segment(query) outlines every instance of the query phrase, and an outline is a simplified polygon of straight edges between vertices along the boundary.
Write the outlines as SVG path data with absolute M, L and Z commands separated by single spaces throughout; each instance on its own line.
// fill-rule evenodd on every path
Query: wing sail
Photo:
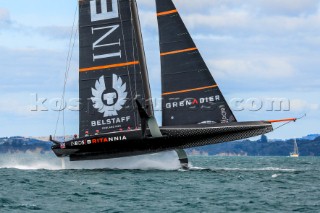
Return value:
M 80 0 L 79 6 L 80 70 L 79 77 L 81 107 L 80 108 L 80 136 L 84 136 L 87 130 L 91 135 L 97 130 L 104 133 L 121 130 L 136 128 L 140 125 L 140 122 L 135 102 L 135 98 L 144 99 L 144 94 L 140 63 L 139 61 L 137 40 L 135 34 L 135 28 L 132 21 L 131 0 Z

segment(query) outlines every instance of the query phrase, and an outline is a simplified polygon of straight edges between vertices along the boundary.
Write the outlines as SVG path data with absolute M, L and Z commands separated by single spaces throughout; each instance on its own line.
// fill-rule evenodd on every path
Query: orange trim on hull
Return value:
M 183 90 L 172 92 L 163 93 L 162 96 L 170 95 L 174 94 L 185 93 L 193 91 L 198 91 L 211 88 L 215 88 L 219 86 L 215 85 L 211 85 L 213 86 L 209 86 L 197 88 L 191 89 Z
M 130 62 L 115 64 L 100 66 L 86 68 L 82 68 L 78 71 L 83 72 L 92 71 L 104 69 L 114 68 L 118 67 L 122 67 L 126 66 L 135 65 L 139 64 L 139 61 L 132 61 L 134 62 Z
M 160 56 L 164 56 L 168 55 L 181 53 L 186 52 L 197 50 L 197 49 L 195 46 L 194 48 L 190 48 L 186 49 L 173 51 L 161 53 Z
M 162 16 L 171 14 L 179 12 L 175 9 L 173 10 L 163 12 L 157 13 L 157 16 Z
M 287 118 L 287 119 L 273 120 L 269 120 L 268 122 L 272 123 L 285 122 L 294 121 L 294 122 L 298 119 L 296 118 Z

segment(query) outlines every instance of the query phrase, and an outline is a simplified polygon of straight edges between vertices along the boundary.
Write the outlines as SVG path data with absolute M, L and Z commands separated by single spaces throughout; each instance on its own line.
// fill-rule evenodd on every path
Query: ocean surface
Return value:
M 19 153 L 0 155 L 0 212 L 123 212 L 247 212 L 320 212 L 320 158 L 306 157 L 295 158 L 283 157 L 230 157 L 204 156 L 190 157 L 192 168 L 188 171 L 180 170 L 177 158 L 174 153 L 170 152 L 154 155 L 95 162 L 84 162 L 72 164 L 67 161 L 62 162 L 50 153 L 42 154 L 36 153 Z

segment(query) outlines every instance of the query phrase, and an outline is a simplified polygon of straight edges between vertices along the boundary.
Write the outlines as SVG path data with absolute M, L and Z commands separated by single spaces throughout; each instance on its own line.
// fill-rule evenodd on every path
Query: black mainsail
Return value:
M 80 114 L 80 137 L 62 143 L 49 138 L 54 144 L 51 148 L 58 157 L 69 157 L 71 161 L 115 158 L 161 152 L 176 149 L 182 168 L 188 168 L 188 159 L 183 149 L 188 148 L 237 140 L 268 133 L 273 130 L 272 123 L 293 121 L 297 119 L 288 119 L 264 121 L 237 122 L 231 110 L 206 65 L 171 0 L 156 0 L 160 39 L 162 80 L 163 114 L 163 127 L 159 127 L 153 114 L 149 81 L 136 0 L 79 0 L 80 62 L 80 97 L 81 101 Z
M 183 22 L 176 8 L 171 0 L 156 0 L 157 13 L 159 30 L 161 63 L 162 91 L 163 102 L 162 106 L 163 120 L 163 126 L 182 125 L 188 124 L 209 123 L 223 123 L 236 122 L 236 119 L 218 87 L 201 55 Z
M 145 99 L 145 88 L 149 89 L 149 85 L 148 81 L 142 80 L 141 65 L 141 51 L 139 48 L 143 48 L 142 44 L 138 43 L 137 33 L 141 29 L 135 29 L 133 21 L 133 15 L 131 1 L 125 0 L 80 0 L 79 7 L 80 67 L 80 77 L 79 79 L 81 107 L 80 114 L 80 136 L 84 136 L 87 131 L 90 135 L 97 131 L 105 133 L 120 130 L 134 129 L 139 127 L 140 122 L 134 98 Z M 147 72 L 144 66 L 144 72 Z

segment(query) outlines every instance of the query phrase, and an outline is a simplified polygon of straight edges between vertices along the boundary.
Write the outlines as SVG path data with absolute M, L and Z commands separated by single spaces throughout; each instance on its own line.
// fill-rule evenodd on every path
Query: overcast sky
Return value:
M 303 136 L 312 133 L 320 133 L 320 0 L 175 0 L 174 2 L 216 80 L 239 121 L 276 119 L 288 117 L 298 117 L 307 112 L 307 118 L 282 128 L 267 136 L 271 138 L 290 138 Z M 62 93 L 68 52 L 77 0 L 0 0 L 0 124 L 0 136 L 45 136 L 54 133 L 58 113 L 53 109 L 53 105 L 48 102 L 42 108 L 40 104 L 35 112 L 36 97 L 50 100 L 61 97 Z M 154 0 L 138 0 L 153 96 L 159 99 L 161 94 L 160 75 L 160 68 L 157 25 Z M 76 40 L 72 58 L 66 93 L 67 98 L 78 98 L 78 40 Z M 68 110 L 65 114 L 65 128 L 67 134 L 78 133 L 78 113 Z M 271 99 L 281 99 L 285 101 L 281 111 L 271 109 Z M 253 101 L 259 105 L 263 104 L 261 110 L 256 110 L 262 106 L 250 106 Z M 63 134 L 62 124 L 60 121 L 58 134 Z M 160 113 L 156 113 L 161 123 Z M 49 111 L 40 111 L 47 107 Z M 243 100 L 239 106 L 239 100 Z

